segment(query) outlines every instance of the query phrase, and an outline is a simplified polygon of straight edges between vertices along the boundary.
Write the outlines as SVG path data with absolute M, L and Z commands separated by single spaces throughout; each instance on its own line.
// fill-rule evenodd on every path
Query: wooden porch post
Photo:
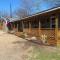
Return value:
M 55 38 L 57 42 L 58 40 L 58 16 L 56 16 L 55 19 Z
M 40 19 L 39 21 L 39 38 L 40 36 L 40 30 L 41 26 Z
M 29 20 L 29 33 L 31 33 L 31 22 Z
M 12 30 L 14 30 L 14 23 L 12 23 Z
M 10 23 L 11 25 L 11 30 L 13 30 L 12 23 Z
M 17 33 L 18 31 L 18 21 L 17 23 Z
M 24 33 L 24 24 L 22 20 L 22 27 Z
M 15 23 L 13 23 L 14 27 L 14 31 L 15 29 Z

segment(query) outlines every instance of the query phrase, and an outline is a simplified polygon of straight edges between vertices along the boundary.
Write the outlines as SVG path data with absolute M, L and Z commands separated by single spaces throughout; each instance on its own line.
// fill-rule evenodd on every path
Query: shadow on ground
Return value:
M 21 57 L 23 60 L 26 60 L 26 59 L 29 60 L 30 59 L 31 60 L 32 57 L 32 60 L 38 60 L 33 57 L 37 54 L 37 57 L 36 58 L 38 57 L 39 59 L 41 58 L 41 59 L 43 59 L 42 57 L 40 57 L 42 55 L 45 58 L 45 56 L 48 56 L 48 57 L 46 57 L 46 59 L 48 59 L 49 60 L 50 59 L 50 55 L 52 55 L 56 57 L 55 55 L 53 55 L 53 53 L 55 54 L 56 53 L 56 49 L 54 47 L 51 47 L 51 46 L 46 46 L 42 43 L 43 42 L 38 40 L 38 42 L 36 40 L 18 40 L 18 41 L 14 41 L 14 42 L 12 42 L 12 44 L 17 44 L 19 47 L 22 47 L 20 49 L 22 49 L 22 52 L 23 53 Z M 54 53 L 55 50 L 55 53 Z M 49 56 L 48 56 L 49 53 Z M 21 45 L 23 45 L 21 46 Z M 33 47 L 31 48 L 31 47 Z M 45 54 L 43 55 L 43 54 Z M 32 53 L 32 54 L 31 53 Z M 37 54 L 38 53 L 38 54 Z M 31 57 L 30 57 L 31 56 Z M 52 59 L 52 58 L 51 59 Z

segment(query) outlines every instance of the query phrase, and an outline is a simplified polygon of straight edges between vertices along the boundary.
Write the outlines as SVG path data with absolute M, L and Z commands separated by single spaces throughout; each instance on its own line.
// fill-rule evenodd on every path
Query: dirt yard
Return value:
M 59 60 L 60 58 L 60 48 L 57 49 L 57 47 L 53 47 L 40 45 L 37 44 L 23 39 L 11 34 L 5 33 L 7 32 L 0 31 L 0 60 L 46 60 L 44 59 L 49 60 Z M 58 52 L 57 53 L 57 51 L 58 51 Z

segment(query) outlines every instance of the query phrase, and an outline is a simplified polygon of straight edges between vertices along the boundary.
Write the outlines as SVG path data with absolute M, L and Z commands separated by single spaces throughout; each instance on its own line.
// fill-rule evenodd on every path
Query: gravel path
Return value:
M 0 31 L 0 60 L 25 60 L 26 57 L 27 59 L 27 51 L 26 53 L 27 49 L 29 52 L 30 48 L 29 46 L 28 48 L 28 45 L 25 44 L 29 44 L 27 42 L 27 41 L 14 35 L 9 34 L 2 31 Z M 25 46 L 25 45 L 26 45 L 26 48 Z

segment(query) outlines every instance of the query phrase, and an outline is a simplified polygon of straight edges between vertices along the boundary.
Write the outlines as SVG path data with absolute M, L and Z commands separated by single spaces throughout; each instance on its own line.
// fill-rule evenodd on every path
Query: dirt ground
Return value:
M 9 34 L 5 32 L 1 31 L 0 32 L 0 60 L 26 60 L 27 57 L 28 59 L 29 52 L 32 51 L 33 48 L 32 47 L 33 44 L 27 43 L 29 42 L 25 40 L 12 34 Z
M 39 48 L 42 48 L 43 50 L 45 49 L 47 51 L 51 52 L 51 51 L 54 52 L 55 51 L 56 52 L 56 47 L 54 48 L 53 47 L 48 47 L 46 48 L 44 46 L 39 45 L 37 46 L 35 43 L 32 43 L 28 41 L 16 36 L 12 34 L 8 34 L 9 33 L 3 32 L 3 31 L 0 31 L 0 60 L 29 60 L 29 57 L 33 56 L 31 55 L 34 50 L 33 50 L 33 47 L 37 47 L 38 48 L 39 47 Z M 51 49 L 53 49 L 51 50 Z M 44 49 L 43 49 L 44 48 Z M 60 54 L 59 55 L 60 55 Z

